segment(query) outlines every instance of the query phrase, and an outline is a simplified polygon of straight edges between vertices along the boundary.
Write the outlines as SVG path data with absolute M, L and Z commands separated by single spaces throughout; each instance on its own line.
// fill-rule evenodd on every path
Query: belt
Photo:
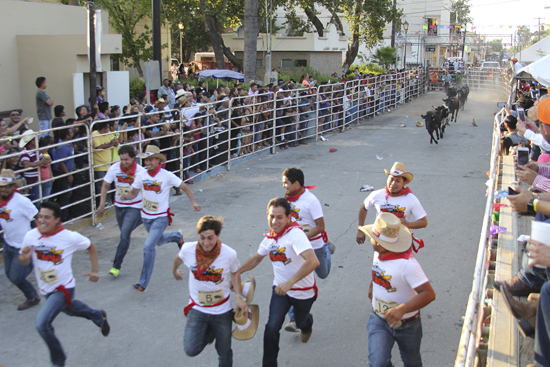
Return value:
M 314 301 L 316 301 L 318 294 L 318 288 L 316 284 L 316 282 L 314 279 L 314 285 L 310 287 L 300 288 L 291 288 L 290 291 L 305 291 L 313 289 L 315 294 L 314 297 Z
M 326 232 L 327 231 L 322 231 L 320 234 L 312 238 L 310 238 L 310 242 L 311 241 L 319 239 L 323 239 L 324 243 L 328 243 L 328 236 Z
M 402 324 L 403 325 L 404 325 L 413 321 L 419 318 L 420 316 L 420 312 L 417 313 L 417 314 L 411 317 L 406 319 L 402 319 L 400 320 Z

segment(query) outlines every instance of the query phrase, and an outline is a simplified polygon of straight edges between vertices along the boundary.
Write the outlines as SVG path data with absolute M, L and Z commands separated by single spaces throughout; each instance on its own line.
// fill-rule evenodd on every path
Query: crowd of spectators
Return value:
M 42 111 L 41 119 L 46 119 L 53 109 L 52 121 L 41 120 L 41 126 L 52 126 L 37 134 L 28 128 L 31 118 L 21 118 L 21 111 L 12 110 L 8 121 L 0 121 L 2 168 L 12 168 L 23 181 L 23 191 L 37 206 L 41 201 L 56 200 L 63 208 L 63 221 L 92 212 L 90 181 L 94 181 L 96 199 L 100 193 L 103 177 L 112 163 L 118 160 L 118 146 L 132 144 L 138 152 L 144 152 L 148 144 L 156 144 L 167 157 L 166 168 L 173 172 L 181 172 L 186 183 L 191 184 L 194 176 L 234 158 L 264 149 L 287 149 L 315 140 L 317 134 L 322 135 L 334 131 L 343 132 L 350 123 L 387 112 L 423 93 L 425 86 L 424 69 L 394 72 L 378 75 L 364 75 L 357 72 L 353 80 L 319 83 L 305 73 L 298 81 L 281 81 L 263 86 L 253 81 L 245 85 L 236 85 L 231 88 L 223 84 L 208 89 L 205 81 L 198 82 L 198 87 L 164 78 L 162 88 L 148 96 L 145 91 L 126 106 L 111 105 L 106 99 L 106 90 L 97 85 L 97 98 L 76 108 L 72 118 L 62 105 L 55 105 L 45 90 L 47 85 L 45 78 L 37 78 L 37 105 Z

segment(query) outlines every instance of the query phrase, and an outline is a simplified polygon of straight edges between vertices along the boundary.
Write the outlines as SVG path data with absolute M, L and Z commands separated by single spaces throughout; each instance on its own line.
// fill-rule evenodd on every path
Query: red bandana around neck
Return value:
M 197 244 L 196 249 L 197 273 L 199 275 L 203 274 L 210 266 L 216 259 L 219 256 L 221 248 L 221 243 L 222 242 L 218 241 L 215 247 L 209 252 L 205 252 L 199 244 Z
M 279 238 L 280 238 L 291 230 L 295 227 L 297 227 L 301 228 L 299 224 L 297 222 L 293 222 L 291 223 L 286 225 L 279 233 L 274 233 L 270 228 L 270 232 L 269 234 L 265 234 L 265 237 L 272 239 L 273 239 L 277 242 Z
M 120 167 L 121 171 L 127 174 L 128 175 L 135 176 L 136 168 L 137 168 L 137 164 L 134 160 L 132 164 L 132 165 L 129 170 L 126 170 L 122 168 L 122 164 Z
M 63 224 L 60 224 L 56 226 L 56 227 L 52 232 L 47 234 L 42 234 L 41 232 L 41 236 L 38 238 L 40 239 L 49 237 L 53 236 L 62 231 L 66 229 L 61 225 Z
M 396 197 L 410 194 L 413 192 L 407 187 L 403 189 L 403 190 L 396 194 L 391 194 L 387 186 L 385 188 L 386 196 L 386 200 L 387 200 L 389 196 Z
M 406 252 L 400 253 L 388 252 L 383 255 L 379 254 L 378 258 L 379 258 L 380 261 L 384 261 L 400 259 L 408 259 L 410 258 L 412 249 L 410 247 Z
M 17 189 L 15 189 L 7 200 L 3 201 L 5 200 L 0 199 L 0 207 L 4 207 L 7 206 L 10 201 L 13 197 L 15 193 L 19 193 L 19 190 Z
M 312 186 L 303 186 L 302 188 L 291 194 L 285 194 L 284 198 L 288 201 L 290 202 L 294 202 L 298 200 L 300 197 L 305 191 L 305 189 L 313 190 L 314 189 L 318 186 L 314 185 L 310 185 Z
M 155 177 L 160 171 L 162 167 L 161 167 L 160 163 L 158 167 L 151 171 L 149 170 L 147 171 L 148 173 L 151 177 Z

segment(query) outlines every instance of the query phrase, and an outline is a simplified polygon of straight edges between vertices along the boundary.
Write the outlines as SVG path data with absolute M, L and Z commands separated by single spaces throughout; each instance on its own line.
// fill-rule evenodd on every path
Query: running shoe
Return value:
M 119 273 L 120 270 L 113 267 L 109 272 L 109 274 L 110 274 L 114 277 L 118 277 Z

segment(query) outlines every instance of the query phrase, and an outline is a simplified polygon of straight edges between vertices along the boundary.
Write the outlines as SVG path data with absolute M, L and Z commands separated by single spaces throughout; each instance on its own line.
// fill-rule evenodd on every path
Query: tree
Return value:
M 465 25 L 469 23 L 472 23 L 472 19 L 470 15 L 470 7 L 469 0 L 452 0 L 451 9 L 450 20 L 451 24 Z
M 352 36 L 348 44 L 348 48 L 345 55 L 345 59 L 342 65 L 342 72 L 345 76 L 357 56 L 360 43 L 364 44 L 367 48 L 371 48 L 378 44 L 383 38 L 383 32 L 387 24 L 393 21 L 400 19 L 402 11 L 393 7 L 393 2 L 390 0 L 346 0 L 341 2 L 341 8 L 343 11 L 352 32 Z
M 138 32 L 137 27 L 144 19 L 150 18 L 151 14 L 151 4 L 150 0 L 97 0 L 96 5 L 108 11 L 110 25 L 116 32 L 122 34 L 122 54 L 112 56 L 118 58 L 123 63 L 131 67 L 135 67 L 140 77 L 144 76 L 140 63 L 143 60 L 149 60 L 153 58 L 152 45 L 152 31 L 149 26 L 144 25 L 144 32 Z
M 529 46 L 531 42 L 532 35 L 529 28 L 523 25 L 517 30 L 517 43 L 521 50 Z
M 397 57 L 396 48 L 392 47 L 381 47 L 376 49 L 372 56 L 373 61 L 385 69 L 390 69 L 392 65 L 396 65 L 397 61 Z
M 257 47 L 257 38 L 259 30 L 258 20 L 259 10 L 258 0 L 245 0 L 244 27 L 244 57 L 243 62 L 245 78 L 247 82 L 256 78 L 256 69 Z
M 504 49 L 502 42 L 502 39 L 496 39 L 487 43 L 487 45 L 491 47 L 494 52 L 502 52 Z

